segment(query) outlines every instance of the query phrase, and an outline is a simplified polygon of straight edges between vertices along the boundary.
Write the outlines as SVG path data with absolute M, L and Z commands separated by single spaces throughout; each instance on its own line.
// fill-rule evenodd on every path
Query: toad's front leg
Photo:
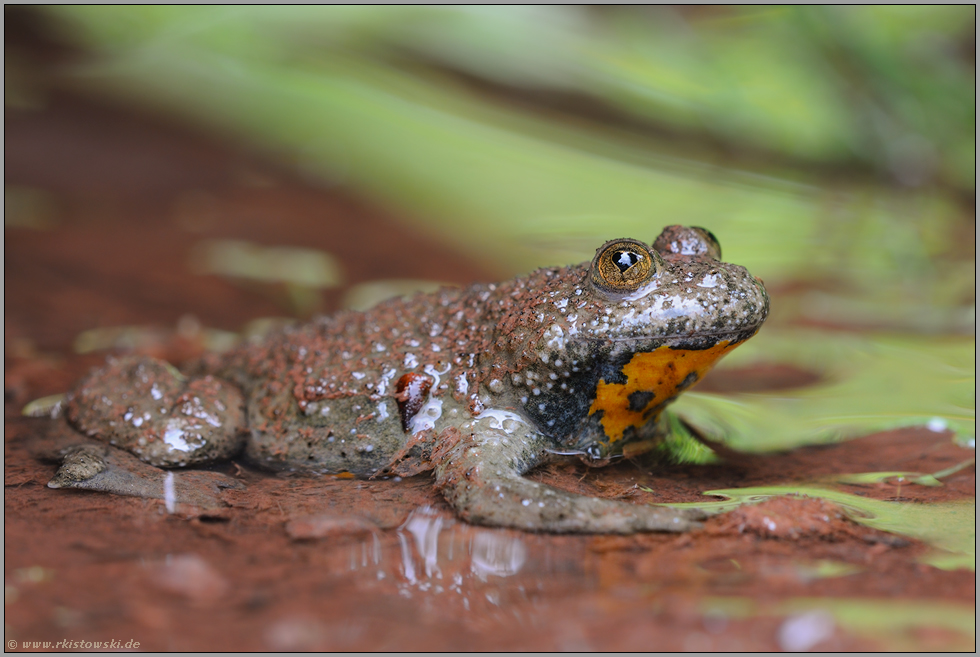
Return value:
M 638 505 L 577 495 L 526 479 L 522 475 L 537 465 L 551 459 L 548 447 L 553 447 L 553 441 L 537 432 L 516 414 L 492 411 L 460 428 L 462 435 L 436 466 L 437 485 L 462 518 L 476 524 L 512 527 L 525 530 L 565 533 L 611 533 L 626 534 L 644 531 L 681 532 L 700 527 L 696 520 L 705 517 L 701 511 Z

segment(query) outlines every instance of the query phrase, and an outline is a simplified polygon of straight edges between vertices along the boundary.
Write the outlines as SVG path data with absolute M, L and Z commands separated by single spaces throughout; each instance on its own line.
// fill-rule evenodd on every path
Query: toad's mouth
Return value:
M 640 342 L 652 340 L 661 340 L 665 343 L 689 340 L 697 340 L 703 338 L 713 338 L 719 342 L 723 340 L 735 341 L 740 336 L 748 336 L 737 341 L 741 342 L 756 334 L 762 326 L 762 322 L 734 329 L 699 331 L 691 331 L 687 333 L 676 333 L 668 335 L 649 335 L 627 336 L 619 338 L 606 338 L 610 342 Z
M 764 322 L 764 318 L 758 322 L 735 329 L 695 331 L 685 333 L 662 335 L 646 335 L 598 338 L 587 338 L 583 341 L 597 344 L 601 343 L 634 346 L 648 345 L 648 350 L 663 346 L 686 349 L 707 349 L 723 341 L 733 344 L 738 344 L 754 336 L 760 329 Z

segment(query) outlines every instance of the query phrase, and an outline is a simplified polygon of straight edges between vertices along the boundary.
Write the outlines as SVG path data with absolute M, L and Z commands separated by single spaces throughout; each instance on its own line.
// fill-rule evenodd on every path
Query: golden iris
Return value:
M 624 238 L 607 242 L 598 249 L 591 266 L 591 280 L 599 288 L 608 292 L 626 293 L 635 291 L 657 273 L 661 267 L 660 256 L 639 240 Z

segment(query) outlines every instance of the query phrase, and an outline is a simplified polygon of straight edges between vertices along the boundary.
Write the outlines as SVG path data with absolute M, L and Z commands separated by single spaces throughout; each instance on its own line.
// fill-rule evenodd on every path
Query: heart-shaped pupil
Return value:
M 628 269 L 637 263 L 642 257 L 641 255 L 631 251 L 616 251 L 613 257 L 613 263 L 617 266 L 621 273 L 625 273 Z

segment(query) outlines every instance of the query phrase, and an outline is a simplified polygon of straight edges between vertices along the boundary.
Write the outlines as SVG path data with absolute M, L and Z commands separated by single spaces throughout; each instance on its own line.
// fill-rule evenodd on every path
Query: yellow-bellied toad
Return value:
M 479 285 L 388 301 L 366 312 L 344 312 L 279 332 L 210 361 L 209 374 L 188 379 L 163 361 L 133 357 L 113 360 L 82 382 L 68 397 L 64 414 L 75 431 L 125 449 L 153 466 L 171 468 L 231 457 L 244 447 L 249 459 L 268 467 L 371 476 L 389 474 L 409 475 L 434 468 L 437 485 L 461 517 L 471 522 L 557 532 L 681 531 L 695 525 L 697 513 L 581 497 L 521 477 L 537 465 L 572 454 L 600 463 L 623 453 L 624 445 L 655 442 L 662 434 L 661 411 L 729 350 L 755 334 L 767 316 L 769 301 L 763 285 L 742 267 L 721 262 L 718 241 L 705 229 L 668 226 L 652 245 L 621 238 L 600 246 L 592 262 L 564 268 L 547 268 L 499 285 Z M 139 494 L 102 473 L 99 485 L 86 485 L 100 464 L 82 466 L 65 463 L 50 485 Z

